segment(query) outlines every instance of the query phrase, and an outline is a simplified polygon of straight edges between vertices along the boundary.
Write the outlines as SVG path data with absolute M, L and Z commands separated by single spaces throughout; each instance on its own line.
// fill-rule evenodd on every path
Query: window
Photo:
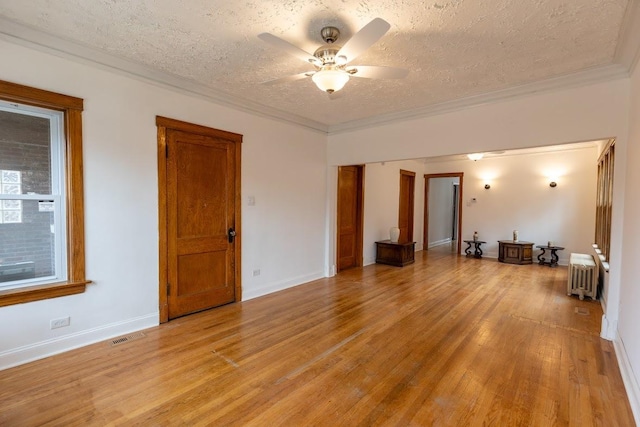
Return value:
M 612 216 L 613 187 L 613 183 L 615 152 L 615 140 L 611 140 L 604 149 L 598 161 L 597 193 L 596 202 L 596 219 L 595 242 L 605 262 L 610 261 L 610 240 Z
M 84 104 L 81 99 L 0 81 L 0 306 L 33 301 L 83 292 L 87 283 L 84 265 L 84 249 L 81 112 Z

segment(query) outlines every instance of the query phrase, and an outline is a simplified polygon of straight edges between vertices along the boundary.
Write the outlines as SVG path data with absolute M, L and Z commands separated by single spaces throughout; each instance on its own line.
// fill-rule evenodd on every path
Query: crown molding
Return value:
M 298 126 L 329 135 L 353 131 L 376 126 L 452 112 L 481 105 L 494 103 L 538 93 L 586 85 L 621 78 L 626 78 L 638 62 L 640 54 L 640 0 L 630 0 L 625 16 L 620 38 L 614 59 L 616 63 L 540 81 L 409 110 L 380 115 L 334 125 L 330 125 L 252 101 L 188 79 L 155 69 L 134 61 L 115 56 L 107 52 L 49 34 L 39 29 L 25 25 L 0 17 L 0 38 L 21 45 L 127 76 L 160 87 L 203 99 L 236 110 Z
M 529 96 L 535 93 L 541 93 L 587 85 L 616 79 L 629 77 L 628 69 L 620 64 L 612 64 L 570 74 L 490 92 L 410 110 L 371 117 L 365 119 L 329 126 L 329 135 L 353 131 L 391 123 L 416 119 L 447 113 L 489 104 L 498 103 L 510 99 L 514 99 Z
M 296 124 L 326 134 L 329 128 L 326 124 L 264 105 L 245 98 L 229 94 L 225 92 L 170 73 L 161 71 L 134 61 L 119 57 L 98 49 L 92 48 L 79 43 L 52 35 L 33 27 L 28 26 L 0 17 L 0 38 L 21 45 L 78 62 L 94 66 L 103 69 L 125 75 L 150 84 L 211 101 L 217 104 L 237 110 L 284 122 Z

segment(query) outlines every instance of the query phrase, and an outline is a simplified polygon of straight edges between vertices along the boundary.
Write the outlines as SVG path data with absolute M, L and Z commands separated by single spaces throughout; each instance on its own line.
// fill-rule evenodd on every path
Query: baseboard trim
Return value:
M 640 388 L 637 380 L 635 376 L 622 340 L 617 332 L 613 343 L 616 356 L 627 395 L 632 411 L 637 426 L 640 425 Z
M 448 238 L 444 239 L 432 242 L 429 242 L 427 246 L 428 248 L 429 249 L 446 244 L 450 244 L 452 241 L 452 239 L 451 238 Z
M 149 314 L 131 319 L 102 326 L 51 339 L 5 351 L 0 353 L 0 370 L 6 369 L 24 364 L 102 341 L 122 335 L 159 325 L 159 312 Z
M 275 292 L 290 288 L 316 280 L 326 277 L 321 271 L 307 275 L 300 276 L 286 281 L 269 284 L 253 289 L 248 289 L 243 287 L 242 301 L 244 301 L 259 297 Z

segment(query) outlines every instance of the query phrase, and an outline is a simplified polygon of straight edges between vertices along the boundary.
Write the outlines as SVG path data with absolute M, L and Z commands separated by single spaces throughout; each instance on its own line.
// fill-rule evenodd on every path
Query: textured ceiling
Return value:
M 614 64 L 629 0 L 459 0 L 417 1 L 395 0 L 372 1 L 362 0 L 274 0 L 262 1 L 196 0 L 183 1 L 171 0 L 0 0 L 0 18 L 12 23 L 117 57 L 186 83 L 216 98 L 231 100 L 237 105 L 250 105 L 272 115 L 312 121 L 326 130 L 381 116 L 414 112 L 418 109 Z M 271 86 L 261 82 L 311 70 L 311 66 L 261 41 L 256 35 L 263 32 L 272 33 L 312 53 L 322 42 L 318 33 L 323 26 L 332 25 L 340 29 L 342 43 L 375 17 L 381 17 L 391 24 L 390 31 L 372 47 L 353 62 L 359 65 L 381 65 L 410 69 L 409 76 L 403 80 L 352 79 L 333 100 L 317 89 L 310 78 Z M 7 29 L 0 33 L 24 39 L 24 32 Z

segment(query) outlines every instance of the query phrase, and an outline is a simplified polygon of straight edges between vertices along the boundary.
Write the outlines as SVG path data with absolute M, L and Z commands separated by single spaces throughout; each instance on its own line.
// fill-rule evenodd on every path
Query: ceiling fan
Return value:
M 354 59 L 378 41 L 390 28 L 390 24 L 380 18 L 375 18 L 354 35 L 342 46 L 335 43 L 341 34 L 338 28 L 331 26 L 323 27 L 320 33 L 325 44 L 319 47 L 312 55 L 300 48 L 280 38 L 269 33 L 262 33 L 258 35 L 260 39 L 314 66 L 315 70 L 268 81 L 264 84 L 273 84 L 293 81 L 310 77 L 319 89 L 330 94 L 343 88 L 351 77 L 387 79 L 400 79 L 406 77 L 409 71 L 405 69 L 381 66 L 363 66 L 347 65 Z

